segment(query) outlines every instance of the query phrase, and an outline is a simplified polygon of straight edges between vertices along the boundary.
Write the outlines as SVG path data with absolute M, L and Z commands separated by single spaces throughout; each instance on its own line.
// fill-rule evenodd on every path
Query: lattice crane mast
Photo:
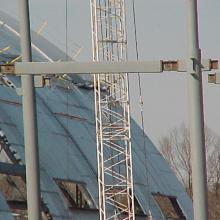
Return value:
M 106 73 L 94 75 L 96 125 L 97 149 L 98 171 L 99 199 L 99 204 L 100 220 L 113 220 L 124 219 L 135 220 L 134 211 L 133 182 L 132 168 L 131 147 L 130 116 L 129 105 L 128 77 L 126 73 Z M 90 0 L 91 8 L 92 33 L 93 47 L 93 61 L 123 61 L 127 60 L 127 43 L 125 23 L 125 0 Z

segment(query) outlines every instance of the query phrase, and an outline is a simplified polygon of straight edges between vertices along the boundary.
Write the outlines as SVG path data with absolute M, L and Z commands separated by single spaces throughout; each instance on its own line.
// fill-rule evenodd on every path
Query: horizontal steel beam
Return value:
M 18 62 L 13 65 L 1 65 L 1 68 L 0 72 L 4 74 L 29 75 L 29 74 L 34 75 L 38 75 L 57 74 L 57 75 L 66 73 L 67 74 L 90 74 L 113 73 L 160 73 L 165 71 L 169 71 L 186 72 L 187 65 L 185 60 L 171 60 L 165 61 L 159 60 L 161 61 L 136 61 L 114 62 L 56 62 L 52 63 L 48 62 Z M 218 60 L 213 60 L 208 59 L 202 61 L 202 67 L 203 71 L 209 71 L 213 69 L 218 69 Z
M 25 167 L 24 165 L 20 165 L 7 163 L 0 162 L 0 173 L 3 174 L 11 175 L 16 176 L 20 176 L 25 177 Z
M 128 62 L 84 62 L 80 63 L 78 62 L 67 62 L 45 63 L 15 63 L 15 70 L 16 74 L 22 73 L 23 74 L 65 74 L 63 73 L 70 74 L 83 74 L 87 73 L 94 74 L 99 73 L 97 74 L 104 73 L 124 73 L 128 72 L 135 73 L 140 72 L 157 73 L 162 71 L 161 61 L 150 61 L 146 62 L 142 61 L 132 61 Z

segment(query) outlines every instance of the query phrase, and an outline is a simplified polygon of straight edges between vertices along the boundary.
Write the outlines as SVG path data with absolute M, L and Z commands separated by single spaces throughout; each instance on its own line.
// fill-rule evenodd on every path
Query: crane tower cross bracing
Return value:
M 96 126 L 97 148 L 98 172 L 99 198 L 99 206 L 100 220 L 115 220 L 122 219 L 135 220 L 134 211 L 133 182 L 132 168 L 131 145 L 130 120 L 128 85 L 128 78 L 127 73 L 119 73 L 111 74 L 106 73 L 104 74 L 94 74 Z M 93 47 L 93 61 L 123 61 L 127 60 L 127 43 L 125 23 L 125 0 L 90 0 L 91 8 L 92 33 Z

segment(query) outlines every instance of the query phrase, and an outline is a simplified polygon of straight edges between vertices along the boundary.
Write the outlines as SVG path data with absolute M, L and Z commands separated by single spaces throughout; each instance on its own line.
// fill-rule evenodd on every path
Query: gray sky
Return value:
M 136 0 L 136 8 L 138 39 L 140 59 L 180 59 L 186 57 L 186 0 Z M 146 75 L 142 76 L 142 84 L 144 103 L 144 116 L 146 132 L 153 141 L 157 143 L 160 136 L 165 134 L 174 127 L 179 125 L 183 122 L 187 123 L 187 87 L 185 74 L 171 73 L 166 73 L 155 75 Z M 65 49 L 65 0 L 30 0 L 31 12 L 31 25 L 35 31 L 45 20 L 49 23 L 46 27 L 41 34 L 61 48 Z M 77 44 L 84 48 L 81 53 L 76 59 L 80 61 L 91 60 L 91 44 L 90 11 L 89 0 L 68 0 L 69 9 L 68 10 L 68 37 L 69 53 L 72 54 L 77 50 Z M 199 15 L 200 45 L 202 52 L 203 58 L 215 58 L 220 59 L 220 0 L 198 0 L 199 6 Z M 220 93 L 220 85 L 211 85 L 207 83 L 207 76 L 204 74 L 204 103 L 205 123 L 220 136 L 220 103 L 218 97 Z M 127 0 L 128 39 L 129 49 L 129 60 L 135 59 L 134 42 L 134 35 L 132 23 L 132 19 L 131 0 Z M 137 86 L 137 77 L 132 77 L 131 90 L 132 116 L 140 123 L 140 111 L 137 104 L 139 100 Z M 0 0 L 1 8 L 4 11 L 15 17 L 17 16 L 17 6 L 18 0 Z

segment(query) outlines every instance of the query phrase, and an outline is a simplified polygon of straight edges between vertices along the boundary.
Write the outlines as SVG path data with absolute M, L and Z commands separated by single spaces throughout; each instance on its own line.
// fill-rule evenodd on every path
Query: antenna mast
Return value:
M 131 146 L 130 118 L 128 86 L 128 77 L 127 73 L 107 73 L 103 74 L 94 74 L 95 102 L 96 124 L 97 149 L 98 171 L 99 199 L 99 204 L 100 220 L 135 220 L 134 211 L 133 180 L 132 169 Z M 91 10 L 92 31 L 93 51 L 93 62 L 100 61 L 106 62 L 111 61 L 123 61 L 127 60 L 127 42 L 125 24 L 125 0 L 90 0 Z

